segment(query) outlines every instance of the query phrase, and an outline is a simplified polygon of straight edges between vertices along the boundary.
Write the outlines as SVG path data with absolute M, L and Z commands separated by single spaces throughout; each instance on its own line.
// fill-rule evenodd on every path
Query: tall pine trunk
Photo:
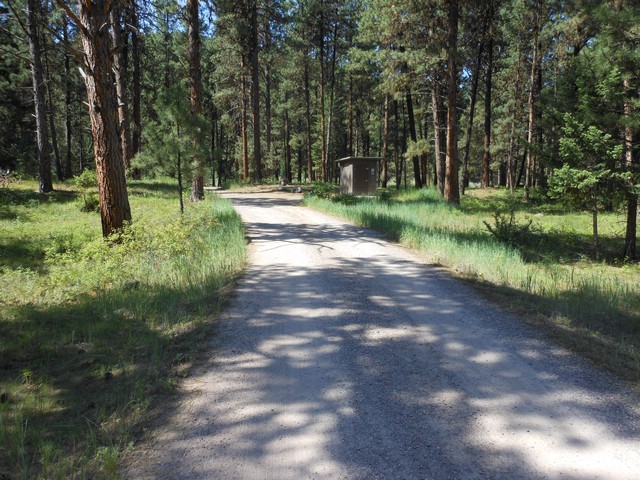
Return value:
M 292 165 L 291 142 L 291 128 L 289 116 L 289 112 L 288 108 L 285 108 L 284 115 L 284 156 L 285 162 L 284 175 L 287 183 L 292 183 Z M 285 98 L 285 104 L 288 103 L 288 98 Z
M 447 110 L 447 148 L 445 182 L 445 201 L 449 203 L 460 204 L 458 177 L 457 144 L 457 100 L 458 82 L 457 61 L 456 63 L 457 51 L 458 17 L 458 0 L 449 0 L 448 5 L 448 92 L 447 99 L 448 103 Z
M 271 76 L 271 67 L 267 64 L 265 67 L 265 128 L 266 132 L 265 141 L 265 153 L 266 161 L 268 162 L 272 154 L 272 130 L 273 128 L 272 123 L 271 88 L 272 90 L 271 83 L 272 83 Z M 276 177 L 280 174 L 276 168 L 275 175 Z
M 399 111 L 398 100 L 394 99 L 393 102 L 394 128 L 393 127 L 394 137 L 394 152 L 395 174 L 396 190 L 399 190 L 401 188 L 402 178 L 402 161 L 400 155 L 399 121 Z
M 125 169 L 129 168 L 132 155 L 130 127 L 128 106 L 127 91 L 126 59 L 123 51 L 125 47 L 122 35 L 122 13 L 120 7 L 119 2 L 114 2 L 110 13 L 112 46 L 114 54 L 113 57 L 115 82 L 118 105 L 118 113 L 120 132 L 120 141 L 122 153 L 122 157 Z
M 352 157 L 353 153 L 353 137 L 354 133 L 353 110 L 353 80 L 351 72 L 349 74 L 349 82 L 348 119 L 349 126 L 348 143 L 348 148 L 347 155 Z
M 320 35 L 319 56 L 320 80 L 319 84 L 320 106 L 320 117 L 321 159 L 321 180 L 325 182 L 327 181 L 326 159 L 326 145 L 325 141 L 326 129 L 325 106 L 325 77 L 324 54 L 325 45 L 324 36 L 324 12 L 321 10 L 320 19 Z
M 434 132 L 435 175 L 438 192 L 441 197 L 444 197 L 445 171 L 446 136 L 443 132 L 444 128 L 443 109 L 441 98 L 437 83 L 435 79 L 432 86 L 432 108 Z
M 510 128 L 508 153 L 507 168 L 510 192 L 513 193 L 518 181 L 516 177 L 517 171 L 516 159 L 517 155 L 516 132 L 516 124 L 519 113 L 520 102 L 519 98 L 520 92 L 520 71 L 522 60 L 522 53 L 518 48 L 518 61 L 516 67 L 516 77 L 514 83 L 514 105 L 512 112 Z
M 387 93 L 384 100 L 384 110 L 383 135 L 383 144 L 382 155 L 383 159 L 382 168 L 382 175 L 381 184 L 382 188 L 386 188 L 388 180 L 389 146 L 389 95 Z
M 416 145 L 417 139 L 417 135 L 416 130 L 414 113 L 413 108 L 413 102 L 411 93 L 410 92 L 406 94 L 406 100 L 407 110 L 409 125 L 410 134 L 412 142 Z M 413 166 L 415 187 L 418 189 L 422 188 L 422 184 L 420 172 L 419 158 L 415 154 L 412 158 L 412 162 Z
M 108 29 L 104 26 L 109 24 L 109 0 L 96 0 L 89 2 L 79 0 L 79 25 L 86 64 L 84 74 L 90 115 L 101 211 L 102 230 L 105 237 L 122 229 L 131 219 L 131 215 L 119 142 L 117 110 L 117 98 L 112 73 L 113 65 L 111 59 L 111 44 Z
M 483 38 L 478 48 L 477 56 L 472 77 L 472 83 L 470 105 L 467 128 L 467 132 L 465 144 L 465 148 L 463 162 L 463 172 L 460 187 L 460 192 L 464 195 L 466 187 L 469 185 L 469 172 L 468 167 L 471 141 L 472 137 L 475 112 L 477 94 L 482 63 L 483 52 L 486 40 Z
M 271 61 L 269 60 L 265 62 L 264 70 L 265 86 L 265 154 L 266 160 L 268 163 L 274 153 L 272 143 L 273 145 L 272 104 L 272 80 Z M 270 21 L 266 21 L 264 28 L 265 45 L 264 47 L 267 52 L 270 52 L 272 48 L 272 42 L 271 25 Z M 279 175 L 279 168 L 276 167 L 275 172 L 274 172 L 277 179 Z
M 43 76 L 40 39 L 38 28 L 38 21 L 37 17 L 39 10 L 39 0 L 28 0 L 26 5 L 27 21 L 27 28 L 29 40 L 29 46 L 36 121 L 36 132 L 38 153 L 39 169 L 39 189 L 40 193 L 47 193 L 53 190 L 51 171 L 51 164 L 49 154 L 49 144 Z
M 141 78 L 142 74 L 141 67 L 141 41 L 139 33 L 139 25 L 136 1 L 131 0 L 130 5 L 130 9 L 132 28 L 132 80 L 133 84 L 132 93 L 132 124 L 131 128 L 132 140 L 132 154 L 135 155 L 140 152 L 141 144 L 141 135 L 142 131 L 141 120 Z
M 48 46 L 46 44 L 46 39 L 40 30 L 41 38 L 41 42 L 40 44 L 43 48 L 42 56 L 46 81 L 44 82 L 44 86 L 46 94 L 47 104 L 47 114 L 49 126 L 50 140 L 54 158 L 54 163 L 58 180 L 63 181 L 65 177 L 59 149 L 57 130 L 55 122 L 55 106 L 53 101 L 52 88 L 53 79 L 52 79 L 49 66 Z
M 249 177 L 248 142 L 247 133 L 247 105 L 246 99 L 247 95 L 246 90 L 245 63 L 243 54 L 241 57 L 241 126 L 242 152 L 243 174 L 243 180 L 247 180 Z
M 189 78 L 191 115 L 196 116 L 202 114 L 202 86 L 200 56 L 201 41 L 199 27 L 199 0 L 188 0 L 187 4 L 189 23 L 188 35 L 189 39 L 188 49 L 189 61 Z M 204 199 L 204 173 L 206 169 L 206 159 L 199 155 L 197 155 L 192 159 L 195 166 L 195 173 L 192 182 L 191 201 L 198 201 Z M 195 144 L 199 140 L 195 135 L 192 140 Z
M 491 35 L 488 40 L 487 51 L 488 49 L 487 68 L 485 82 L 485 101 L 484 124 L 484 151 L 482 165 L 481 188 L 489 188 L 491 181 L 491 175 L 490 168 L 492 156 L 491 155 L 491 146 L 492 96 L 493 53 L 493 39 Z M 505 167 L 501 167 L 501 171 L 499 183 L 501 187 L 506 185 L 504 168 Z
M 250 17 L 251 23 L 250 40 L 250 57 L 251 79 L 251 94 L 253 121 L 254 173 L 254 182 L 259 183 L 262 178 L 262 162 L 260 137 L 261 131 L 260 108 L 259 68 L 259 50 L 258 37 L 257 0 L 252 0 L 251 5 Z
M 530 81 L 530 86 L 528 102 L 528 123 L 527 146 L 527 150 L 525 172 L 525 198 L 529 199 L 529 191 L 533 183 L 532 177 L 534 166 L 534 159 L 533 144 L 535 129 L 535 103 L 536 75 L 538 60 L 538 52 L 539 22 L 539 15 L 536 11 L 536 17 L 534 27 L 534 32 Z
M 308 55 L 305 56 L 304 71 L 304 81 L 306 118 L 307 156 L 307 167 L 308 181 L 314 181 L 313 171 L 312 148 L 312 136 L 311 132 L 312 128 L 310 93 L 310 78 L 309 70 Z
M 64 78 L 65 100 L 65 152 L 64 173 L 66 178 L 70 178 L 73 176 L 72 169 L 72 132 L 71 109 L 71 87 L 70 58 L 69 54 L 65 52 L 64 65 Z M 63 40 L 66 44 L 68 41 L 68 21 L 66 15 L 63 18 Z
M 332 125 L 334 105 L 335 89 L 335 80 L 336 58 L 337 27 L 337 23 L 336 22 L 334 29 L 333 37 L 334 41 L 332 52 L 331 67 L 331 74 L 329 100 L 329 107 L 327 127 L 325 155 L 327 155 L 326 163 L 327 177 L 329 176 L 329 171 L 330 169 L 328 156 L 330 151 L 331 141 Z M 324 181 L 328 181 L 328 177 L 327 179 Z
M 636 258 L 637 226 L 638 204 L 638 195 L 636 191 L 633 191 L 632 184 L 630 190 L 627 194 L 627 212 L 625 242 L 623 257 L 633 262 Z M 634 134 L 631 126 L 627 124 L 624 131 L 625 147 L 625 165 L 627 169 L 632 170 L 638 164 L 637 154 L 634 148 Z M 633 112 L 632 100 L 633 90 L 631 87 L 631 81 L 625 77 L 624 82 L 625 97 L 624 106 L 624 114 L 627 118 L 631 116 Z
M 178 188 L 180 211 L 181 215 L 184 214 L 183 184 L 182 167 L 182 154 L 179 148 L 177 154 L 177 176 Z M 176 123 L 176 129 L 177 137 L 180 138 L 180 123 Z

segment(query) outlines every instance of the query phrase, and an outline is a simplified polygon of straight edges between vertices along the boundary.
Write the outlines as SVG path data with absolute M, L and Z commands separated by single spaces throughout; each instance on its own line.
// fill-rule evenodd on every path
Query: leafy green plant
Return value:
M 95 171 L 90 169 L 85 169 L 81 174 L 74 177 L 74 183 L 79 189 L 81 193 L 83 203 L 80 211 L 89 212 L 99 212 L 100 208 L 97 186 L 97 176 Z
M 519 223 L 516 219 L 514 210 L 512 210 L 505 214 L 497 212 L 493 214 L 494 222 L 493 226 L 485 220 L 483 223 L 492 236 L 501 242 L 512 246 L 527 243 L 530 237 L 534 232 L 533 221 L 529 219 L 527 223 Z
M 384 190 L 380 191 L 377 195 L 377 199 L 382 202 L 387 202 L 391 201 L 394 197 L 394 194 L 389 190 Z
M 331 198 L 333 202 L 338 203 L 339 203 L 346 205 L 354 205 L 360 202 L 361 199 L 353 195 L 349 194 L 336 194 Z
M 316 182 L 312 184 L 312 188 L 308 191 L 307 196 L 314 196 L 319 198 L 328 199 L 333 198 L 336 193 L 337 186 L 333 183 L 327 182 Z

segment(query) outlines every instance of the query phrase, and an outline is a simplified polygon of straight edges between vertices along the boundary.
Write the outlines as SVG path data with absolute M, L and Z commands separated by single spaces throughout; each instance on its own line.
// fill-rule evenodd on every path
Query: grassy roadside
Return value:
M 613 213 L 600 216 L 601 244 L 597 253 L 591 245 L 590 214 L 563 212 L 552 206 L 530 204 L 503 191 L 471 191 L 462 200 L 460 208 L 451 207 L 443 203 L 432 189 L 384 195 L 376 199 L 355 199 L 338 195 L 330 199 L 311 194 L 305 200 L 306 205 L 347 219 L 359 225 L 386 232 L 391 238 L 420 251 L 429 261 L 443 266 L 471 282 L 494 300 L 544 330 L 559 341 L 619 375 L 640 390 L 640 265 L 626 264 L 614 260 L 623 244 L 624 226 L 623 215 Z M 495 216 L 508 222 L 510 212 L 514 212 L 513 221 L 502 241 L 490 234 L 484 222 L 495 228 Z
M 118 455 L 127 448 L 158 394 L 171 390 L 215 329 L 214 314 L 218 312 L 225 298 L 225 291 L 244 265 L 245 245 L 241 221 L 228 202 L 215 197 L 188 208 L 184 217 L 180 218 L 175 187 L 163 182 L 130 182 L 129 191 L 135 222 L 119 244 L 109 245 L 101 239 L 99 215 L 81 212 L 79 195 L 68 186 L 56 184 L 57 192 L 46 196 L 37 195 L 35 182 L 17 182 L 0 190 L 0 363 L 0 477 L 18 479 L 116 478 Z

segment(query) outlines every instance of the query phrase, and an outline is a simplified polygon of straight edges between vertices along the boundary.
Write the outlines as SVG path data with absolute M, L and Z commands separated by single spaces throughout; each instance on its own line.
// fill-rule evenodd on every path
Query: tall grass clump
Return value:
M 0 192 L 0 225 L 5 233 L 0 240 L 0 292 L 0 429 L 0 474 L 16 479 L 116 478 L 119 455 L 128 448 L 158 396 L 171 391 L 216 328 L 213 315 L 220 310 L 226 290 L 245 263 L 245 246 L 242 223 L 229 202 L 216 197 L 189 206 L 182 217 L 178 211 L 174 186 L 161 182 L 130 182 L 130 199 L 135 221 L 114 241 L 102 240 L 99 215 L 81 210 L 84 202 L 78 193 L 65 185 L 56 185 L 58 192 L 44 197 L 34 193 L 35 183 L 14 184 Z
M 386 232 L 389 237 L 417 250 L 430 262 L 445 266 L 465 277 L 493 287 L 492 292 L 501 292 L 501 298 L 508 304 L 526 305 L 527 314 L 547 316 L 554 328 L 559 326 L 573 336 L 572 342 L 576 341 L 576 331 L 582 331 L 583 341 L 575 346 L 595 358 L 603 356 L 600 346 L 605 345 L 621 359 L 618 366 L 621 373 L 635 381 L 640 381 L 640 270 L 638 266 L 618 264 L 590 255 L 589 222 L 588 214 L 558 212 L 547 206 L 544 214 L 518 199 L 499 192 L 488 198 L 464 197 L 460 208 L 446 205 L 433 189 L 398 193 L 375 199 L 360 199 L 350 204 L 331 198 L 306 197 L 306 205 L 347 219 L 361 226 Z M 612 218 L 602 222 L 611 226 L 603 237 L 614 249 L 617 226 Z

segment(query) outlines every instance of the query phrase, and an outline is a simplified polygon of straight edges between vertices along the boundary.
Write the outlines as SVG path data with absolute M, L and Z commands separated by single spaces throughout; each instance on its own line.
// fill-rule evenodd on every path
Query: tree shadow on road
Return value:
M 607 376 L 566 351 L 548 344 L 540 334 L 482 300 L 477 294 L 435 268 L 409 259 L 384 256 L 361 258 L 356 247 L 351 258 L 337 257 L 322 267 L 297 267 L 285 262 L 250 268 L 237 290 L 230 314 L 221 324 L 209 362 L 190 380 L 185 395 L 160 415 L 158 434 L 128 470 L 130 478 L 161 478 L 169 472 L 173 478 L 205 479 L 218 478 L 562 478 L 605 477 L 612 472 L 621 478 L 633 477 L 628 465 L 640 466 L 637 457 L 626 460 L 611 453 L 639 442 L 639 412 L 628 406 L 638 401 Z M 382 242 L 375 233 L 354 227 L 277 224 L 266 221 L 247 226 L 264 248 L 287 249 L 301 243 L 322 245 L 328 238 L 351 245 L 369 240 Z M 611 445 L 602 447 L 601 436 L 609 435 Z

